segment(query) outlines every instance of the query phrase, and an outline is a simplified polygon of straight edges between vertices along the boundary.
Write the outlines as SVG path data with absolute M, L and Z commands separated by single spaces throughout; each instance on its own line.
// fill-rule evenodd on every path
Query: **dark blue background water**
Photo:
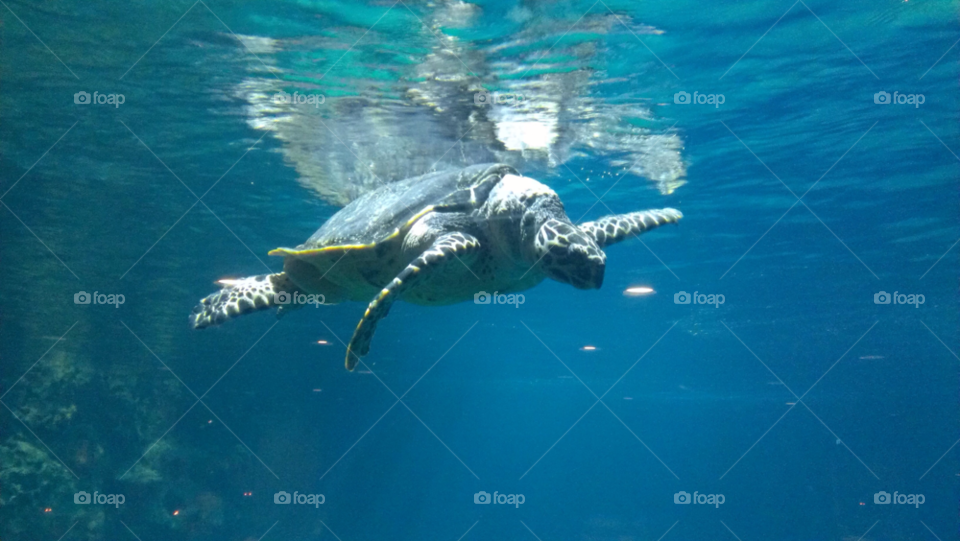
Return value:
M 305 53 L 259 53 L 268 64 L 323 73 L 391 6 L 370 40 L 403 42 L 410 24 L 433 8 L 421 4 L 211 3 L 191 7 L 191 3 L 70 5 L 4 3 L 0 100 L 3 299 L 0 332 L 3 395 L 0 417 L 0 536 L 28 539 L 72 538 L 209 539 L 410 539 L 797 539 L 921 539 L 949 539 L 957 534 L 957 313 L 958 165 L 956 3 L 915 2 L 596 3 L 557 5 L 558 29 L 543 50 L 588 12 L 612 11 L 665 32 L 637 37 L 623 30 L 602 38 L 599 99 L 643 95 L 652 111 L 651 130 L 682 134 L 688 184 L 665 196 L 630 174 L 593 206 L 619 175 L 590 175 L 588 191 L 573 173 L 609 167 L 600 156 L 575 157 L 564 166 L 523 170 L 559 191 L 572 218 L 668 206 L 684 211 L 683 223 L 610 248 L 604 288 L 583 292 L 550 281 L 527 292 L 525 305 L 426 308 L 400 303 L 380 325 L 368 362 L 374 374 L 348 373 L 342 367 L 343 348 L 364 308 L 356 304 L 304 309 L 277 323 L 269 313 L 246 317 L 214 330 L 191 332 L 185 315 L 218 277 L 256 274 L 282 266 L 267 250 L 299 243 L 337 210 L 301 186 L 279 140 L 251 127 L 245 103 L 233 91 L 267 72 L 230 34 L 279 38 L 331 36 L 344 45 L 310 59 Z M 508 38 L 520 25 L 505 16 L 516 5 L 490 3 L 463 39 L 479 47 Z M 331 76 L 388 85 L 393 75 L 360 47 Z M 124 93 L 122 107 L 77 107 L 70 98 L 79 90 Z M 125 494 L 120 509 L 75 505 L 69 498 L 78 490 Z M 75 305 L 71 296 L 80 291 L 124 294 L 122 307 Z M 323 506 L 274 505 L 274 492 L 324 493 Z M 523 506 L 475 505 L 472 496 L 480 491 L 525 495 Z M 925 495 L 920 508 L 873 503 L 878 491 Z M 725 95 L 719 108 L 673 103 L 678 91 Z M 725 495 L 723 506 L 675 505 L 678 491 Z M 674 304 L 679 291 L 725 295 L 720 307 Z M 925 295 L 920 307 L 873 303 L 879 291 Z M 879 91 L 925 95 L 921 106 L 874 104 Z M 656 295 L 629 298 L 621 292 L 636 284 L 654 287 Z

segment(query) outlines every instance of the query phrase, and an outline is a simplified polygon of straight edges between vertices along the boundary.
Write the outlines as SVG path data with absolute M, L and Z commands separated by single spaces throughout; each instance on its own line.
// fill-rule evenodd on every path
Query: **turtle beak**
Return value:
M 605 263 L 601 263 L 600 265 L 596 267 L 593 278 L 593 282 L 592 289 L 600 289 L 603 283 L 605 272 Z
M 574 259 L 577 260 L 569 274 L 571 279 L 570 284 L 578 289 L 600 289 L 603 283 L 605 272 L 605 258 L 603 253 L 598 249 L 595 253 L 591 250 L 577 250 L 576 247 L 571 250 L 575 255 L 572 254 Z

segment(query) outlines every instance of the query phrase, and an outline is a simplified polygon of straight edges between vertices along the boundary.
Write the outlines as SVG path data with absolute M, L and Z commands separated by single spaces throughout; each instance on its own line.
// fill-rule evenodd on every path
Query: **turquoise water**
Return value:
M 3 3 L 0 101 L 0 257 L 4 309 L 0 314 L 0 536 L 10 539 L 718 539 L 950 539 L 957 534 L 958 416 L 957 217 L 958 83 L 956 2 L 746 3 L 643 2 L 479 3 L 218 2 L 38 4 Z M 359 303 L 307 308 L 281 319 L 261 312 L 203 332 L 190 330 L 186 317 L 217 279 L 280 271 L 269 249 L 301 243 L 344 203 L 379 184 L 425 172 L 493 161 L 507 162 L 559 192 L 573 221 L 649 208 L 677 207 L 683 221 L 609 248 L 604 288 L 585 292 L 551 281 L 529 290 L 519 307 L 465 303 L 432 309 L 399 302 L 380 325 L 364 370 L 343 370 L 344 347 L 364 309 Z M 274 504 L 279 492 L 323 495 L 323 504 Z M 681 492 L 723 496 L 720 505 L 676 505 Z M 476 505 L 479 492 L 523 496 L 523 504 Z M 676 304 L 680 292 L 723 296 L 723 305 Z M 875 304 L 881 291 L 923 297 L 923 304 Z M 123 504 L 76 504 L 80 492 L 123 496 Z M 877 504 L 883 493 L 923 496 L 923 504 Z M 79 292 L 113 295 L 116 305 L 74 303 Z M 81 91 L 114 103 L 74 103 Z M 914 103 L 877 104 L 881 91 Z M 676 103 L 682 91 L 715 104 Z M 280 93 L 314 98 L 301 104 L 279 102 Z M 655 294 L 623 295 L 641 285 Z

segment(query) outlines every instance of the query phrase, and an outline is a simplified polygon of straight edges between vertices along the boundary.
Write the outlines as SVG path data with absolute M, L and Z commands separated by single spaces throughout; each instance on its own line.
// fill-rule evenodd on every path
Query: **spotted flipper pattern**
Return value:
M 217 283 L 225 286 L 223 289 L 206 297 L 194 308 L 190 318 L 194 329 L 201 329 L 209 326 L 222 324 L 229 319 L 282 304 L 282 298 L 278 299 L 278 294 L 284 292 L 290 295 L 297 293 L 297 288 L 287 277 L 285 273 L 262 275 L 233 280 L 222 280 Z
M 628 236 L 638 235 L 651 229 L 670 223 L 677 223 L 683 216 L 680 211 L 670 208 L 649 210 L 625 214 L 605 216 L 595 221 L 582 223 L 578 227 L 585 233 L 591 236 L 601 248 L 625 240 Z
M 429 277 L 439 272 L 448 264 L 458 264 L 455 259 L 464 258 L 476 253 L 480 247 L 479 241 L 471 235 L 458 232 L 445 234 L 435 240 L 432 245 L 413 261 L 388 284 L 369 305 L 355 331 L 347 348 L 345 363 L 347 370 L 353 371 L 361 356 L 367 355 L 378 321 L 387 315 L 393 303 L 401 297 L 403 293 Z

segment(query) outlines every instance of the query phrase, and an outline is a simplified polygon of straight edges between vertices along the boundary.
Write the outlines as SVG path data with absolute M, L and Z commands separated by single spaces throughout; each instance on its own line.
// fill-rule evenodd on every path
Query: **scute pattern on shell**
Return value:
M 378 242 L 388 237 L 419 213 L 432 205 L 470 205 L 475 208 L 483 204 L 491 188 L 506 174 L 518 174 L 512 167 L 502 164 L 480 164 L 457 170 L 432 173 L 388 184 L 380 189 L 360 197 L 335 214 L 298 249 L 310 249 L 342 245 L 365 245 Z

